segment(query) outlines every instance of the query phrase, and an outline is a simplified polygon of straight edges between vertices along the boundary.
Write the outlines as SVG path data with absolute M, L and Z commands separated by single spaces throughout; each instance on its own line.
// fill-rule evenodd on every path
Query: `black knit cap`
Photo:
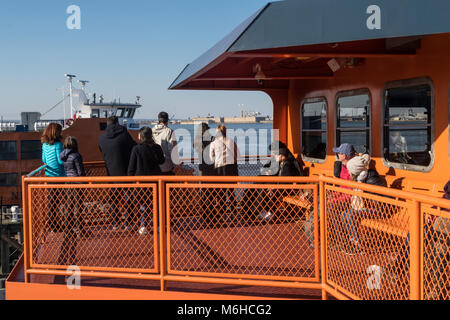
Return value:
M 160 112 L 158 115 L 158 121 L 164 123 L 168 122 L 169 120 L 169 116 L 167 112 Z

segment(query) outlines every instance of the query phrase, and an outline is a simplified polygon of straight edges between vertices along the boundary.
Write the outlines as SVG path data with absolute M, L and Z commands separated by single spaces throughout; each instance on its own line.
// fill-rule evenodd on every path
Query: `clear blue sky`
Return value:
M 272 115 L 272 102 L 265 94 L 257 92 L 197 91 L 172 91 L 166 90 L 184 67 L 205 52 L 247 18 L 265 5 L 268 0 L 168 0 L 164 1 L 144 0 L 82 0 L 78 1 L 54 0 L 15 0 L 11 1 L 0 1 L 0 115 L 7 119 L 18 119 L 22 111 L 35 111 L 44 112 L 61 99 L 62 93 L 56 90 L 66 84 L 64 73 L 76 74 L 79 79 L 91 81 L 87 91 L 103 94 L 108 101 L 120 96 L 121 100 L 134 102 L 137 95 L 141 95 L 144 108 L 137 114 L 136 118 L 154 118 L 162 108 L 179 119 L 210 113 L 217 115 L 231 116 L 239 114 L 238 104 L 244 104 L 245 109 Z M 81 9 L 81 30 L 67 30 L 66 25 L 67 15 L 66 10 L 69 5 L 78 5 Z M 49 114 L 49 118 L 62 118 L 62 107 Z

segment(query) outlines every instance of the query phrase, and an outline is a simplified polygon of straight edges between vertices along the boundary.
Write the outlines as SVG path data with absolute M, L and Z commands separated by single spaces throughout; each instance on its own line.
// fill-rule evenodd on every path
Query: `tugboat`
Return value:
M 47 125 L 53 122 L 59 123 L 64 127 L 63 136 L 74 136 L 79 140 L 80 150 L 86 162 L 103 161 L 102 157 L 97 145 L 98 138 L 106 128 L 106 119 L 111 116 L 118 116 L 121 124 L 129 129 L 133 137 L 136 137 L 139 124 L 134 121 L 135 111 L 142 107 L 139 95 L 134 103 L 123 103 L 119 101 L 105 102 L 101 94 L 98 100 L 94 92 L 89 100 L 85 90 L 86 85 L 89 81 L 80 80 L 81 88 L 74 88 L 73 83 L 74 75 L 66 74 L 70 93 L 49 110 L 53 110 L 68 99 L 70 103 L 71 117 L 57 120 L 43 120 L 41 114 L 37 112 L 28 112 L 22 113 L 22 123 L 8 122 L 0 124 L 0 171 L 0 198 L 3 206 L 13 206 L 21 204 L 21 194 L 20 177 L 28 174 L 42 165 L 40 136 Z

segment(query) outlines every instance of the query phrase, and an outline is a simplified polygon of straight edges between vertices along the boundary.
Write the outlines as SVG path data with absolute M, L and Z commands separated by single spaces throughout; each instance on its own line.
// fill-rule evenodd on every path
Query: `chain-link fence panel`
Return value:
M 124 185 L 118 184 L 68 184 L 58 184 L 29 185 L 29 215 L 31 258 L 31 266 L 35 268 L 64 269 L 68 266 L 76 265 L 84 270 L 130 272 L 135 271 L 151 273 L 158 269 L 157 258 L 158 247 L 157 210 L 157 190 L 155 184 Z
M 238 166 L 239 176 L 252 177 L 259 176 L 264 165 L 270 161 L 270 156 L 263 156 L 261 157 L 252 157 L 242 158 L 238 159 Z M 195 159 L 186 159 L 183 161 L 183 165 L 176 167 L 174 171 L 176 176 L 200 176 L 201 174 L 199 166 Z
M 423 289 L 423 298 L 426 300 L 450 300 L 450 262 L 450 214 L 447 210 L 443 210 L 427 205 L 422 205 L 424 232 L 423 237 L 424 241 L 423 250 L 423 266 L 424 270 L 423 275 L 424 284 Z
M 241 277 L 262 279 L 319 281 L 319 248 L 318 211 L 313 208 L 318 196 L 318 185 L 228 184 L 169 184 L 167 188 L 169 273 L 175 274 L 237 278 Z M 315 222 L 309 229 L 305 223 L 310 215 Z M 291 201 L 298 198 L 298 202 Z
M 327 281 L 331 284 L 336 286 L 349 297 L 367 300 L 378 299 L 408 299 L 410 295 L 409 274 L 409 223 L 410 207 L 404 199 L 394 199 L 361 191 L 326 185 L 325 189 L 326 203 L 326 239 L 327 261 Z

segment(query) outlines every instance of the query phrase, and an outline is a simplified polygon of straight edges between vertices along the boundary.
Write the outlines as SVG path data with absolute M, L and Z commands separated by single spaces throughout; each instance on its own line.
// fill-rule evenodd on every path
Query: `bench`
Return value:
M 387 233 L 399 237 L 406 238 L 409 233 L 409 215 L 407 207 L 403 207 L 391 217 L 387 218 L 373 219 L 364 219 L 360 222 L 361 226 Z M 410 180 L 404 181 L 401 179 L 394 179 L 396 178 L 387 176 L 386 179 L 389 187 L 394 187 L 406 191 L 414 193 L 418 193 L 439 198 L 442 198 L 444 184 L 427 181 Z M 398 180 L 402 183 L 399 185 Z M 426 209 L 430 211 L 434 209 Z
M 313 205 L 310 200 L 313 200 L 311 194 L 307 193 L 297 196 L 288 196 L 283 198 L 283 202 L 289 204 L 293 205 L 302 209 L 306 210 L 306 218 L 307 218 L 311 209 Z M 309 174 L 309 176 L 319 176 L 323 175 L 329 177 L 333 177 L 333 173 L 331 170 L 323 169 L 316 167 L 311 166 L 307 170 Z

